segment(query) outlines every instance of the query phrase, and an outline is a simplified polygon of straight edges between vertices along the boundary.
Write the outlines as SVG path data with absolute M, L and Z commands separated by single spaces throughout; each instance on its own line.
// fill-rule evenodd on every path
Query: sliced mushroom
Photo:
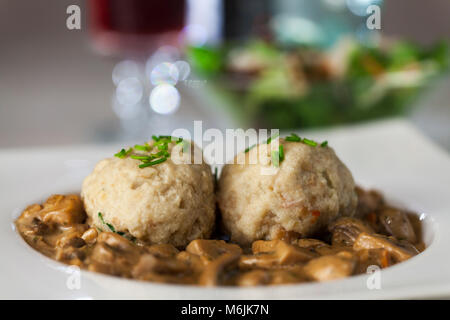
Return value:
M 400 240 L 406 240 L 412 243 L 415 243 L 417 239 L 415 234 L 414 229 L 406 213 L 400 210 L 391 208 L 386 208 L 381 210 L 379 214 L 379 220 L 385 232 L 386 233 Z
M 358 219 L 348 217 L 344 217 L 339 219 L 330 225 L 329 229 L 332 234 L 332 244 L 335 246 L 352 246 L 355 240 L 361 232 L 372 233 L 374 232 L 371 227 L 367 225 L 362 221 Z
M 321 255 L 328 255 L 336 253 L 336 249 L 333 248 L 333 247 L 326 243 L 320 240 L 307 238 L 308 239 L 299 239 L 294 243 L 301 248 L 307 249 L 311 251 L 315 252 Z
M 133 267 L 132 274 L 134 278 L 143 279 L 147 277 L 149 273 L 164 274 L 179 274 L 188 273 L 190 269 L 187 264 L 179 260 L 172 258 L 160 258 L 150 254 L 141 255 L 137 264 Z
M 289 244 L 283 241 L 281 241 L 276 248 L 275 253 L 279 261 L 280 265 L 289 265 L 307 261 L 317 256 L 317 255 L 308 250 Z
M 111 232 L 103 232 L 97 237 L 97 241 L 91 254 L 88 269 L 92 271 L 100 272 L 127 277 L 131 277 L 132 266 L 138 262 L 142 249 L 132 244 L 131 242 L 119 235 Z
M 228 271 L 235 270 L 237 269 L 240 253 L 224 253 L 219 257 L 206 266 L 203 272 L 200 277 L 199 282 L 200 285 L 209 286 L 213 286 L 222 285 L 226 284 L 228 276 Z
M 357 268 L 359 273 L 366 273 L 369 267 L 375 265 L 381 268 L 385 268 L 388 267 L 394 263 L 390 254 L 389 251 L 383 248 L 377 249 L 363 249 L 356 251 L 356 253 L 358 260 L 358 264 Z
M 179 252 L 180 251 L 173 246 L 174 245 L 168 244 L 155 244 L 157 245 L 152 245 L 147 248 L 147 250 L 149 253 L 158 257 L 164 258 L 168 258 L 175 257 Z
M 96 242 L 98 235 L 98 231 L 94 228 L 90 228 L 86 231 L 85 231 L 81 237 L 85 242 L 89 244 L 93 244 Z
M 227 253 L 231 253 L 240 255 L 242 253 L 242 249 L 238 245 L 226 243 L 225 241 L 221 240 L 208 240 L 198 239 L 193 241 L 186 247 L 186 251 L 197 255 L 201 256 L 205 263 L 207 263 L 213 260 L 218 258 L 222 255 Z
M 292 245 L 289 244 L 281 240 L 261 241 L 263 240 L 254 242 L 252 249 L 255 255 L 250 255 L 242 256 L 240 260 L 240 266 L 244 268 L 249 267 L 271 268 L 275 266 L 283 266 L 301 263 L 308 261 L 317 256 L 317 254 L 309 250 Z
M 359 187 L 356 187 L 355 190 L 358 196 L 358 206 L 357 211 L 359 217 L 363 217 L 370 213 L 375 212 L 383 206 L 384 202 L 382 195 L 378 192 L 373 190 L 367 190 L 369 191 L 364 190 Z
M 321 256 L 321 257 L 314 259 L 310 261 L 305 265 L 304 270 L 306 274 L 311 280 L 320 281 L 326 281 L 338 279 L 350 276 L 353 272 L 355 268 L 356 262 L 354 256 L 349 252 L 340 252 L 334 255 Z
M 272 270 L 270 273 L 271 279 L 270 284 L 273 285 L 284 284 L 304 282 L 308 281 L 307 275 L 305 273 L 303 267 L 299 266 L 294 266 L 296 267 L 285 269 L 280 269 Z
M 115 233 L 111 232 L 102 232 L 98 235 L 97 239 L 97 243 L 104 243 L 116 251 L 121 252 L 130 252 L 137 251 L 137 248 L 130 241 L 119 235 Z
M 417 249 L 414 248 L 414 246 L 399 242 L 396 243 L 394 239 L 380 235 L 376 234 L 369 234 L 363 231 L 354 242 L 353 249 L 357 250 L 366 249 L 378 249 L 380 248 L 385 249 L 394 257 L 397 262 L 401 262 L 410 258 L 418 253 Z
M 31 227 L 33 234 L 38 235 L 44 235 L 50 233 L 52 230 L 52 228 L 47 224 L 41 221 L 39 218 L 35 217 L 34 217 L 30 225 L 31 225 Z
M 200 273 L 204 270 L 205 265 L 200 256 L 197 255 L 186 251 L 180 251 L 182 252 L 178 253 L 177 258 L 178 259 L 183 262 L 190 266 L 190 268 L 195 272 Z
M 69 195 L 65 196 L 61 195 L 53 195 L 45 202 L 43 208 L 40 213 L 43 222 L 48 223 L 53 223 L 57 225 L 63 226 L 67 226 L 83 222 L 86 217 L 80 198 L 76 195 Z
M 54 244 L 57 247 L 62 248 L 70 246 L 79 245 L 83 242 L 83 246 L 84 245 L 86 244 L 82 238 L 81 238 L 83 234 L 86 230 L 88 226 L 77 224 L 65 229 L 64 231 L 60 233 L 59 237 L 55 237 L 56 241 Z
M 271 278 L 270 273 L 265 270 L 261 270 L 255 269 L 257 270 L 253 270 L 246 272 L 245 272 L 239 275 L 236 281 L 236 284 L 240 286 L 252 286 L 268 284 L 271 280 Z
M 40 211 L 41 211 L 43 207 L 41 205 L 37 204 L 34 204 L 30 205 L 26 208 L 18 219 L 18 222 L 20 222 L 24 220 L 30 220 L 37 216 Z

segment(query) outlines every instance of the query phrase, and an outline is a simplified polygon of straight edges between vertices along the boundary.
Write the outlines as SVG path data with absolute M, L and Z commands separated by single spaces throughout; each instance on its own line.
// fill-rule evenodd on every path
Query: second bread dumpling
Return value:
M 253 148 L 244 155 L 237 155 L 245 158 L 245 164 L 228 164 L 224 166 L 219 180 L 218 201 L 224 227 L 233 240 L 243 245 L 247 245 L 256 240 L 269 240 L 281 237 L 287 234 L 293 234 L 297 237 L 308 237 L 321 230 L 338 217 L 343 216 L 352 216 L 356 210 L 357 198 L 353 177 L 347 168 L 336 155 L 331 147 L 318 145 L 313 146 L 300 142 L 290 142 L 283 139 L 278 139 L 285 157 L 279 164 L 274 162 L 270 144 L 263 143 Z M 250 159 L 257 159 L 256 163 L 251 164 Z M 270 175 L 270 168 L 277 167 Z

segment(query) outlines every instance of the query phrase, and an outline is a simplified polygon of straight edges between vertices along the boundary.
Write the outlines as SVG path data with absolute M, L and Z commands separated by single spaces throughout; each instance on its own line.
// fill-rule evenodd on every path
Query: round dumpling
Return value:
M 203 161 L 199 164 L 193 164 L 194 160 L 184 161 L 186 156 L 182 154 L 177 161 L 173 161 L 175 157 L 170 157 L 162 163 L 140 168 L 141 160 L 135 159 L 137 154 L 143 156 L 149 153 L 133 150 L 133 158 L 126 154 L 121 158 L 115 157 L 102 160 L 98 163 L 93 171 L 83 182 L 81 195 L 90 223 L 104 231 L 112 231 L 127 234 L 149 244 L 158 244 L 167 243 L 179 247 L 187 245 L 191 240 L 209 237 L 213 230 L 215 219 L 215 206 L 214 181 L 210 166 Z M 166 144 L 168 154 L 172 152 L 176 143 L 172 142 Z M 153 140 L 147 145 L 150 149 L 156 147 Z M 199 148 L 194 147 L 191 153 Z
M 223 225 L 233 240 L 245 246 L 258 239 L 270 240 L 293 234 L 298 237 L 308 237 L 323 229 L 332 221 L 341 216 L 353 216 L 357 203 L 357 197 L 353 178 L 350 172 L 330 147 L 317 145 L 313 146 L 300 142 L 290 142 L 283 139 L 277 139 L 284 154 L 284 159 L 280 159 L 279 163 L 272 163 L 278 159 L 273 160 L 271 144 L 260 144 L 246 153 L 236 156 L 246 160 L 237 165 L 236 157 L 233 164 L 224 165 L 219 182 L 218 202 L 222 217 Z M 256 159 L 252 164 L 250 159 Z

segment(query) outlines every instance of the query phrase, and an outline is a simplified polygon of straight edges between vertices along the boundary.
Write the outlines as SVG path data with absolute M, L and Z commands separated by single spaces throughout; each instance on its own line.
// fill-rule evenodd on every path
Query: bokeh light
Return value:
M 162 46 L 151 55 L 147 60 L 145 64 L 145 73 L 149 79 L 154 68 L 159 64 L 165 62 L 169 62 L 174 63 L 179 60 L 181 55 L 179 50 L 175 47 L 171 46 Z
M 323 4 L 329 9 L 339 11 L 345 8 L 346 2 L 346 0 L 322 0 Z
M 288 15 L 280 14 L 273 18 L 270 24 L 275 33 L 282 43 L 289 44 L 321 44 L 324 40 L 324 33 L 321 25 L 311 19 Z
M 174 64 L 178 71 L 179 75 L 179 81 L 183 81 L 187 79 L 191 71 L 191 69 L 189 63 L 185 61 L 180 60 L 176 62 Z
M 346 0 L 346 3 L 349 10 L 354 14 L 358 16 L 366 16 L 367 14 L 367 8 L 371 5 L 380 5 L 382 4 L 382 0 Z
M 207 42 L 208 38 L 209 35 L 207 30 L 204 26 L 196 24 L 191 24 L 186 26 L 185 26 L 182 33 L 186 41 L 190 44 L 196 46 L 203 46 Z
M 173 63 L 167 62 L 163 62 L 154 67 L 150 75 L 150 80 L 153 85 L 167 84 L 174 85 L 178 82 L 179 78 L 179 72 L 177 67 Z
M 116 64 L 112 72 L 112 79 L 113 83 L 117 86 L 120 82 L 121 81 L 128 78 L 135 78 L 139 79 L 141 78 L 141 74 L 142 72 L 140 66 L 137 62 L 130 60 L 125 60 Z
M 116 98 L 119 103 L 123 105 L 133 105 L 138 103 L 142 98 L 144 89 L 142 84 L 140 80 L 136 78 L 128 78 L 120 81 L 117 86 L 116 91 Z
M 141 102 L 139 103 L 128 105 L 121 104 L 117 99 L 115 95 L 114 95 L 112 99 L 112 107 L 113 111 L 117 116 L 118 118 L 122 120 L 126 120 L 138 118 L 142 114 L 145 109 Z
M 162 114 L 171 114 L 175 112 L 178 108 L 180 103 L 180 95 L 177 89 L 173 85 L 167 84 L 160 84 L 155 87 L 152 91 L 149 98 L 150 105 L 153 110 L 157 113 Z

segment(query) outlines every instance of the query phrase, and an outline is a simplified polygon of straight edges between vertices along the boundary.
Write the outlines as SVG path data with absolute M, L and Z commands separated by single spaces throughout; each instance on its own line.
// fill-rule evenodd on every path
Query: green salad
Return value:
M 267 127 L 284 129 L 293 128 L 303 128 L 353 122 L 402 114 L 408 110 L 419 93 L 433 79 L 449 68 L 449 48 L 447 43 L 439 43 L 432 47 L 426 48 L 404 41 L 396 41 L 382 44 L 376 48 L 364 46 L 351 39 L 344 39 L 331 48 L 325 49 L 310 47 L 280 48 L 273 44 L 260 41 L 251 41 L 245 44 L 235 45 L 225 45 L 217 48 L 191 47 L 187 50 L 188 57 L 195 72 L 200 76 L 207 79 L 213 91 L 224 100 L 236 117 L 244 126 Z

